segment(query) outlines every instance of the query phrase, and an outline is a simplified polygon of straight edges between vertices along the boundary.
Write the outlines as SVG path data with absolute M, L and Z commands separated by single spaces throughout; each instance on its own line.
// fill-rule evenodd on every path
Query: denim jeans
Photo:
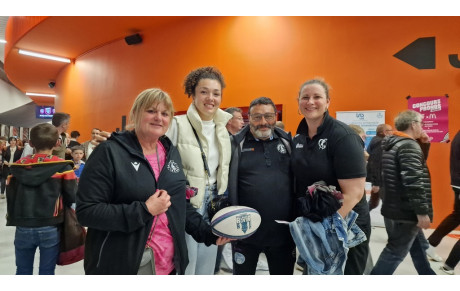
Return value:
M 426 255 L 426 251 L 428 244 L 423 234 L 422 229 L 417 226 L 417 222 L 393 220 L 392 219 L 384 218 L 386 229 L 388 236 L 388 242 L 381 254 L 370 275 L 392 275 L 396 269 L 410 251 L 411 258 L 419 275 L 435 275 L 435 273 L 432 269 Z
M 60 237 L 58 228 L 54 226 L 38 227 L 33 228 L 31 227 L 17 227 L 16 228 L 14 246 L 15 244 L 16 267 L 17 265 L 16 275 L 33 275 L 33 267 L 36 248 L 39 248 L 40 252 L 39 275 L 54 275 L 59 252 Z
M 185 271 L 185 275 L 213 275 L 214 273 L 215 266 L 217 254 L 217 246 L 215 245 L 207 246 L 203 243 L 196 242 L 192 236 L 188 234 L 185 235 L 188 252 L 189 259 L 189 263 Z M 210 224 L 210 220 L 207 213 L 207 206 L 209 202 L 217 193 L 217 189 L 216 184 L 206 187 L 206 188 L 203 202 L 201 208 L 196 211 L 201 214 L 206 222 Z

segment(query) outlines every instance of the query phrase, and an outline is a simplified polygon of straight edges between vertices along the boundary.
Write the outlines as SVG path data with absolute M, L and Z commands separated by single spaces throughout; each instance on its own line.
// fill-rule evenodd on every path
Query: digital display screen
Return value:
M 47 119 L 51 119 L 53 116 L 55 112 L 54 106 L 36 106 L 36 118 Z

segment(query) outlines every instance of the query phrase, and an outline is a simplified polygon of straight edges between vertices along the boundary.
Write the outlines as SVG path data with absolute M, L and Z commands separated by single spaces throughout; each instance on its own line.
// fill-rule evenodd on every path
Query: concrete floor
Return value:
M 14 247 L 13 243 L 14 239 L 15 227 L 5 227 L 6 222 L 5 218 L 6 210 L 6 199 L 0 199 L 0 275 L 14 275 L 16 270 L 15 262 Z M 373 261 L 375 262 L 386 244 L 387 236 L 385 229 L 379 226 L 373 226 L 370 244 Z M 80 262 L 66 266 L 57 266 L 56 271 L 56 275 L 84 275 L 83 265 L 83 261 Z M 444 259 L 446 259 L 451 249 L 455 243 L 456 239 L 446 236 L 441 243 L 436 249 L 437 253 Z M 415 275 L 417 274 L 409 255 L 398 268 L 395 273 L 398 275 Z M 371 218 L 375 225 L 379 225 L 381 220 L 380 211 L 378 209 L 371 211 Z M 444 263 L 431 262 L 432 267 L 435 272 L 440 275 L 445 275 L 439 268 Z M 257 270 L 257 275 L 267 275 L 268 271 Z M 39 256 L 37 251 L 34 266 L 38 266 Z M 218 275 L 230 275 L 231 273 L 221 270 Z M 460 263 L 455 270 L 455 274 L 460 275 Z M 424 231 L 427 237 L 432 233 L 433 229 Z M 301 271 L 295 270 L 294 275 L 300 275 Z M 34 274 L 38 273 L 38 268 L 34 268 Z M 260 256 L 263 260 L 264 255 Z

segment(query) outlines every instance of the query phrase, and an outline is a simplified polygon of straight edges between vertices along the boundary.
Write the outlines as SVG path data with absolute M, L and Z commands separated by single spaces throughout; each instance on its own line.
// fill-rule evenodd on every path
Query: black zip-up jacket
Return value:
M 416 215 L 427 215 L 432 219 L 433 215 L 431 195 L 431 188 L 430 175 L 421 149 L 418 143 L 413 138 L 398 135 L 397 131 L 394 135 L 388 136 L 383 139 L 382 146 L 382 178 L 385 189 L 385 194 L 381 211 L 383 216 L 391 219 L 398 220 L 418 221 Z
M 69 206 L 75 202 L 76 182 L 76 177 L 73 171 L 73 161 L 60 160 L 55 156 L 47 156 L 38 154 L 23 158 L 10 166 L 11 175 L 9 178 L 9 183 L 6 188 L 7 208 L 7 226 L 37 227 L 50 226 L 55 226 L 63 222 L 63 204 Z M 35 159 L 40 161 L 33 163 L 27 163 Z
M 142 256 L 154 218 L 148 211 L 145 201 L 158 189 L 165 189 L 171 197 L 171 205 L 166 213 L 174 245 L 174 260 L 175 268 L 178 274 L 183 274 L 188 263 L 188 254 L 185 241 L 185 232 L 191 234 L 195 240 L 210 245 L 216 242 L 217 236 L 213 235 L 210 227 L 186 200 L 185 193 L 186 180 L 183 173 L 181 159 L 177 150 L 166 136 L 161 137 L 160 141 L 167 151 L 166 162 L 160 174 L 158 184 L 155 179 L 153 171 L 149 163 L 144 156 L 138 140 L 134 132 L 130 131 L 119 133 L 113 133 L 109 140 L 96 147 L 87 162 L 81 176 L 77 193 L 77 216 L 80 223 L 88 227 L 85 249 L 85 257 L 84 266 L 86 274 L 137 274 Z

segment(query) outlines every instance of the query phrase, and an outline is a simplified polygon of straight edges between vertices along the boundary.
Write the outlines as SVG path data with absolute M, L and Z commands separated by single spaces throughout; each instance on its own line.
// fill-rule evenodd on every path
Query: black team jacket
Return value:
M 159 189 L 166 190 L 171 197 L 171 205 L 166 213 L 174 245 L 174 260 L 175 268 L 178 274 L 183 274 L 188 263 L 188 255 L 185 239 L 185 232 L 191 234 L 195 240 L 210 245 L 216 242 L 217 238 L 211 231 L 211 227 L 207 224 L 186 199 L 185 195 L 186 179 L 183 173 L 180 155 L 169 139 L 163 135 L 159 140 L 167 151 L 166 161 L 157 182 L 150 164 L 144 156 L 135 132 L 131 131 L 126 131 L 119 133 L 113 133 L 108 141 L 97 146 L 86 163 L 79 182 L 76 211 L 79 222 L 88 227 L 85 249 L 84 269 L 86 274 L 120 274 L 133 275 L 137 274 L 142 256 L 154 218 L 148 211 L 145 201 Z

